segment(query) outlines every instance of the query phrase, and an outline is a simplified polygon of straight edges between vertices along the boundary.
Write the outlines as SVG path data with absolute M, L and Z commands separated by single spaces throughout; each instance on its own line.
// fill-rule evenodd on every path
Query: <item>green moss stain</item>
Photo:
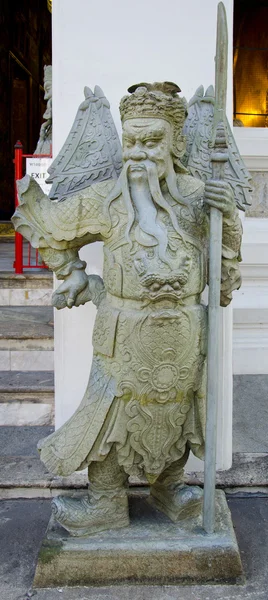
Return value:
M 61 542 L 51 542 L 45 541 L 47 542 L 44 542 L 41 548 L 38 559 L 38 562 L 45 564 L 51 563 L 55 558 L 57 558 L 60 553 L 62 549 L 63 545 Z

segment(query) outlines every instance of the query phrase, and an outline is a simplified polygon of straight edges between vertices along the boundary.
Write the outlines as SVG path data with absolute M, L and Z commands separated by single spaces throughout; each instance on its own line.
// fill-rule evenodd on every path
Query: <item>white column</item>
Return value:
M 205 4 L 197 0 L 166 0 L 163 4 L 162 0 L 119 0 L 96 2 L 85 0 L 56 0 L 53 4 L 53 147 L 54 157 L 60 149 L 72 124 L 78 106 L 83 98 L 83 89 L 85 85 L 93 88 L 97 84 L 102 87 L 109 100 L 116 125 L 121 131 L 118 107 L 120 99 L 130 85 L 142 81 L 175 81 L 181 88 L 183 94 L 188 100 L 201 83 L 206 87 L 214 82 L 214 65 L 216 30 L 217 0 L 206 0 Z M 87 382 L 92 354 L 91 337 L 95 314 L 95 308 L 89 304 L 83 307 L 57 311 L 55 317 L 56 427 L 60 426 L 74 411 L 81 399 Z M 219 383 L 220 393 L 220 411 L 218 439 L 218 467 L 229 468 L 231 464 L 232 358 L 232 319 L 231 308 L 224 311 L 222 318 L 222 377 Z M 102 257 L 101 244 L 83 249 L 81 254 L 88 264 L 88 272 L 101 273 Z M 226 0 L 226 6 L 228 15 L 230 46 L 228 101 L 229 117 L 232 113 L 232 0 Z
M 233 369 L 235 374 L 268 374 L 268 217 L 245 217 L 243 221 L 244 233 L 243 237 L 241 270 L 242 276 L 242 286 L 235 296 L 234 301 L 233 360 Z M 254 193 L 260 202 L 262 193 L 265 201 L 265 181 L 267 180 L 268 164 L 268 128 L 244 128 L 236 127 L 234 131 L 236 142 L 247 167 L 253 176 L 253 193 L 252 198 L 254 202 Z M 261 186 L 256 177 L 259 173 L 265 179 Z

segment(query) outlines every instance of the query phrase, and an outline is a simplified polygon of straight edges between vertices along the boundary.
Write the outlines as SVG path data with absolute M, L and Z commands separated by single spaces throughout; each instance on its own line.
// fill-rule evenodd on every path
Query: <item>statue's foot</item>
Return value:
M 201 513 L 203 498 L 203 490 L 197 486 L 191 486 L 178 484 L 177 486 L 165 488 L 156 484 L 157 485 L 151 486 L 151 493 L 150 500 L 153 505 L 168 516 L 174 522 L 195 517 Z
M 88 496 L 80 498 L 72 498 L 65 496 L 60 496 L 52 500 L 52 512 L 57 521 L 73 536 L 81 537 L 109 529 L 121 528 L 129 525 L 128 502 L 127 493 L 121 493 L 117 496 L 112 497 L 102 497 L 97 500 Z

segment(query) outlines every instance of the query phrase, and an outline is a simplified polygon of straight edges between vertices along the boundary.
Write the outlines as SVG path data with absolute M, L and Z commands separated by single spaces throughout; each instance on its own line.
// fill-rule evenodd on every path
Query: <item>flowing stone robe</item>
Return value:
M 159 259 L 156 240 L 144 233 L 136 221 L 130 231 L 130 243 L 127 238 L 128 211 L 121 194 L 108 205 L 106 200 L 114 186 L 114 181 L 98 183 L 64 200 L 52 201 L 42 194 L 34 181 L 21 184 L 21 203 L 13 219 L 16 227 L 35 247 L 39 248 L 45 261 L 61 279 L 77 267 L 82 269 L 83 265 L 78 256 L 78 249 L 87 243 L 102 240 L 104 244 L 104 265 L 103 278 L 105 289 L 99 305 L 93 333 L 94 354 L 88 385 L 81 403 L 72 417 L 58 430 L 42 442 L 41 458 L 49 470 L 59 475 L 68 475 L 95 461 L 103 461 L 114 443 L 119 464 L 131 475 L 145 474 L 150 481 L 154 481 L 163 470 L 183 456 L 189 447 L 198 458 L 203 458 L 204 448 L 206 385 L 207 308 L 201 301 L 201 295 L 207 283 L 209 222 L 207 210 L 203 204 L 204 183 L 188 175 L 177 175 L 177 183 L 180 194 L 186 199 L 186 205 L 182 205 L 172 198 L 164 184 L 161 191 L 176 213 L 180 233 L 175 231 L 168 214 L 161 209 L 157 208 L 157 221 L 166 229 L 168 237 L 167 264 Z M 231 219 L 223 218 L 222 275 L 222 305 L 226 306 L 231 301 L 231 291 L 239 285 L 238 265 L 241 239 L 241 224 L 237 211 Z

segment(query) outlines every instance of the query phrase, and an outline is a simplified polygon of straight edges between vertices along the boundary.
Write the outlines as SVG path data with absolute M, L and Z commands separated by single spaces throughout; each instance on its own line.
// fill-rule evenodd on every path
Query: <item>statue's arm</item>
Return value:
M 102 280 L 97 276 L 88 276 L 85 272 L 86 263 L 79 258 L 78 250 L 86 244 L 103 239 L 101 238 L 110 225 L 105 223 L 102 214 L 103 201 L 107 192 L 107 186 L 99 184 L 95 191 L 93 186 L 64 200 L 53 202 L 45 195 L 34 180 L 26 176 L 18 184 L 18 188 L 20 203 L 12 219 L 16 230 L 20 232 L 39 252 L 44 261 L 63 282 L 53 295 L 53 304 L 58 308 L 77 306 L 91 299 L 97 304 L 100 292 L 103 288 Z
M 77 249 L 59 250 L 48 248 L 43 248 L 39 251 L 44 261 L 55 274 L 58 279 L 64 281 L 55 291 L 52 296 L 52 303 L 55 308 L 60 309 L 67 307 L 77 306 L 82 305 L 91 300 L 97 307 L 105 294 L 105 290 L 102 278 L 96 274 L 87 275 L 85 271 L 86 266 L 86 262 L 82 261 L 79 257 Z
M 232 292 L 241 287 L 241 276 L 239 266 L 241 259 L 242 225 L 239 217 L 239 213 L 235 203 L 233 192 L 229 184 L 223 181 L 217 181 L 209 180 L 205 185 L 205 194 L 204 199 L 207 205 L 214 207 L 222 211 L 223 217 L 222 254 L 221 287 L 221 297 L 220 302 L 223 307 L 228 306 L 232 299 Z
M 45 263 L 55 274 L 58 280 L 63 280 L 52 296 L 52 303 L 55 308 L 59 309 L 67 307 L 78 306 L 92 300 L 96 297 L 97 290 L 93 291 L 97 284 L 101 291 L 104 290 L 102 279 L 96 275 L 87 275 L 85 271 L 86 266 L 86 262 L 81 260 L 79 257 L 77 249 L 71 248 L 64 250 L 57 250 L 49 248 L 40 248 L 39 252 Z M 97 301 L 94 303 L 98 305 Z

